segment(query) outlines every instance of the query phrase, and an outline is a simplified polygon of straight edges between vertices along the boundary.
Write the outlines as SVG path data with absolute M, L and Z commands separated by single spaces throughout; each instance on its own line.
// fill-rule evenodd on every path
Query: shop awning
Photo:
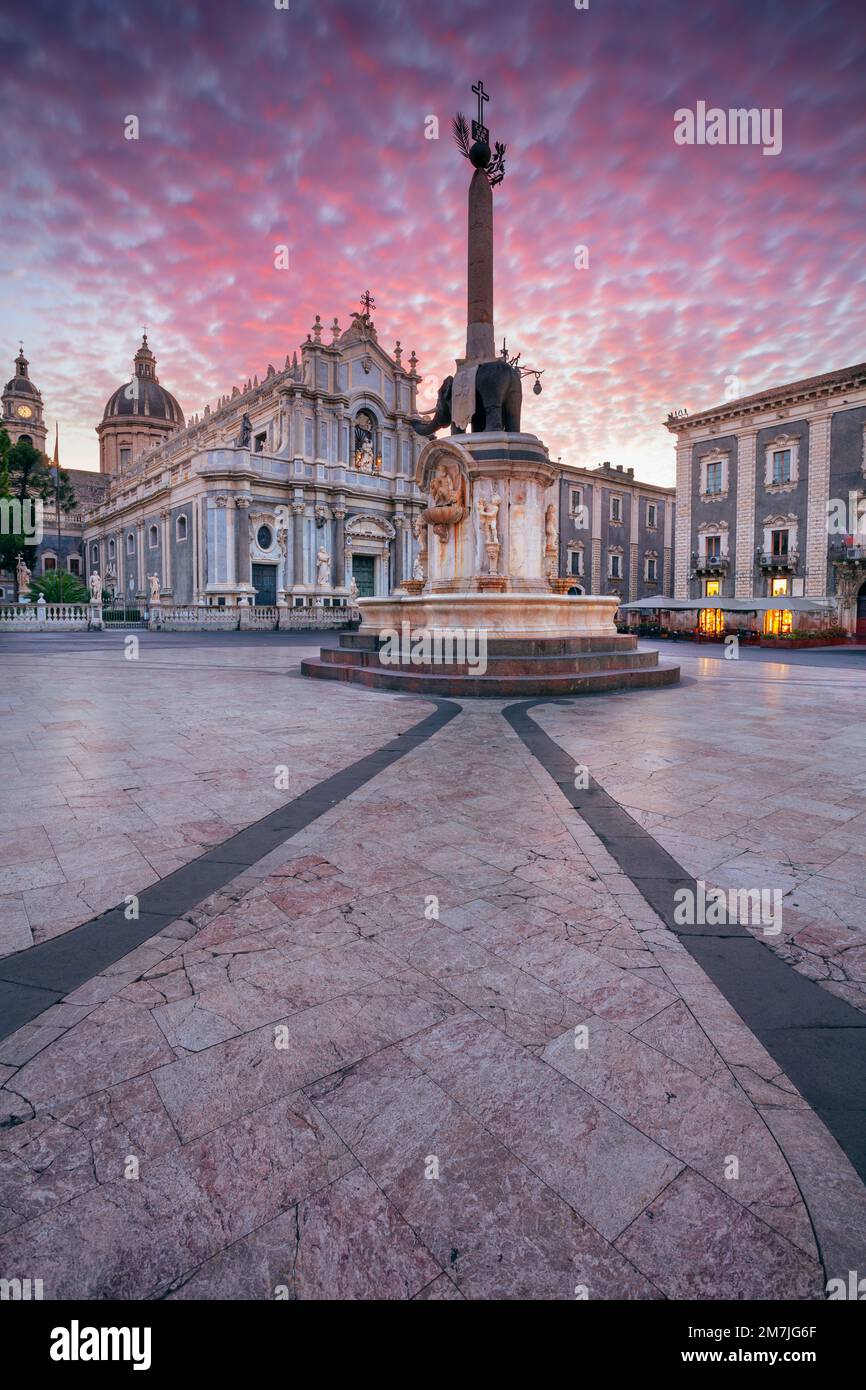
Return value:
M 835 612 L 836 604 L 834 599 L 825 597 L 816 598 L 788 595 L 746 599 L 716 596 L 690 600 L 673 599 L 663 596 L 649 597 L 619 606 L 622 611 L 700 611 L 708 609 L 726 612 L 755 613 L 770 611 L 782 611 L 818 614 L 827 614 Z

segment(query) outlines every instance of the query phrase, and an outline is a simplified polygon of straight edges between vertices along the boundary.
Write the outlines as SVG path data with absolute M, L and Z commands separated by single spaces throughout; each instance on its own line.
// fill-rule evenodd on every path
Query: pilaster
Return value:
M 755 562 L 756 441 L 757 432 L 754 428 L 737 433 L 736 521 L 735 552 L 734 596 L 740 598 L 753 597 Z
M 809 422 L 809 446 L 805 562 L 805 596 L 820 597 L 826 594 L 827 585 L 828 541 L 828 506 L 830 486 L 830 456 L 831 412 L 824 412 L 811 418 Z

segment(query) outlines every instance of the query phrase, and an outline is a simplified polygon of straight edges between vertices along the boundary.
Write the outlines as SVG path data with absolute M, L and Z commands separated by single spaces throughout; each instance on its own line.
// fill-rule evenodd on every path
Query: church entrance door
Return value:
M 277 598 L 277 587 L 276 582 L 277 566 L 270 564 L 252 564 L 252 584 L 256 591 L 255 606 L 272 606 L 276 604 Z
M 358 596 L 362 598 L 375 596 L 375 581 L 374 576 L 375 556 L 354 554 L 352 558 L 352 574 L 357 584 Z

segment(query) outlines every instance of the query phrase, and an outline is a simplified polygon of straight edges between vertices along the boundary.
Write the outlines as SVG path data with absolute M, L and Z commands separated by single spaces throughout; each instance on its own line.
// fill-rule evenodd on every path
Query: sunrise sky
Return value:
M 96 426 L 109 393 L 126 379 L 145 322 L 162 380 L 189 416 L 297 348 L 318 314 L 345 327 L 362 291 L 373 291 L 380 343 L 418 352 L 425 405 L 461 350 L 465 334 L 465 199 L 470 170 L 449 137 L 454 111 L 473 112 L 472 83 L 484 77 L 491 135 L 508 143 L 506 179 L 496 191 L 496 335 L 545 372 L 543 396 L 528 395 L 523 424 L 567 462 L 591 466 L 607 458 L 652 481 L 673 482 L 673 442 L 661 423 L 670 408 L 700 409 L 724 399 L 728 377 L 739 377 L 740 394 L 866 359 L 866 27 L 861 0 L 597 0 L 584 12 L 567 0 L 295 0 L 283 11 L 270 0 L 66 0 L 3 1 L 2 254 L 0 261 L 0 375 L 10 378 L 20 336 L 45 401 L 51 443 L 59 419 L 63 464 L 97 467 Z M 677 146 L 673 113 L 700 101 L 719 107 L 782 108 L 784 146 L 775 158 L 754 147 Z M 274 247 L 291 247 L 290 270 L 274 269 Z M 140 140 L 123 138 L 129 114 L 140 120 Z M 425 140 L 426 117 L 440 119 L 440 140 Z M 575 246 L 588 246 L 590 267 L 575 269 Z

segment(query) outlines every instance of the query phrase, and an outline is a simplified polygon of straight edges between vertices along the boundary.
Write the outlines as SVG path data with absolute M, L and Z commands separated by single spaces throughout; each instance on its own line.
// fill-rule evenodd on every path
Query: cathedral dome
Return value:
M 146 332 L 141 345 L 135 356 L 133 378 L 128 382 L 123 384 L 110 396 L 103 413 L 103 421 L 123 417 L 148 418 L 155 421 L 162 421 L 174 427 L 184 427 L 184 415 L 176 398 L 160 384 L 155 371 L 156 360 L 148 345 Z

